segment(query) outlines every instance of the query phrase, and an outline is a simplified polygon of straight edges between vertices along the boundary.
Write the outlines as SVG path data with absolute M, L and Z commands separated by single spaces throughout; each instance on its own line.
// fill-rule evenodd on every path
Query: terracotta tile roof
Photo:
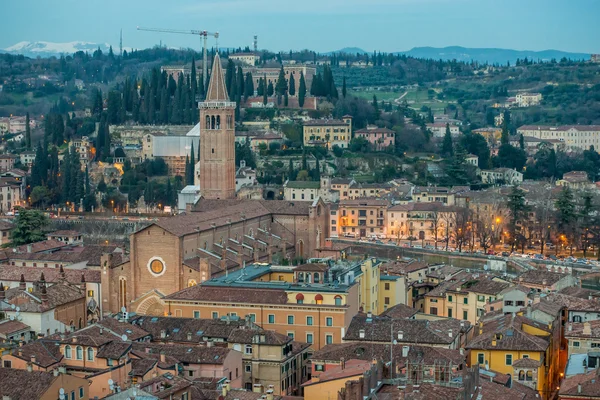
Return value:
M 292 338 L 288 336 L 273 331 L 258 329 L 246 329 L 242 328 L 240 329 L 236 329 L 232 331 L 227 339 L 228 344 L 229 343 L 250 344 L 255 343 L 258 335 L 258 342 L 262 344 L 269 345 L 283 346 L 288 343 L 292 342 Z
M 54 382 L 59 378 L 48 372 L 34 371 L 30 372 L 26 370 L 6 368 L 0 368 L 0 396 L 7 396 L 11 399 L 15 400 L 36 399 L 40 399 L 50 389 Z
M 130 374 L 131 376 L 140 377 L 144 376 L 147 373 L 154 368 L 154 366 L 158 363 L 158 359 L 145 358 L 147 359 L 132 359 L 132 366 Z
M 97 357 L 101 358 L 112 359 L 116 360 L 120 358 L 128 352 L 131 348 L 131 343 L 125 342 L 120 342 L 115 340 L 102 346 L 98 352 Z
M 564 306 L 559 303 L 552 302 L 547 299 L 541 299 L 540 302 L 533 304 L 531 308 L 535 311 L 540 311 L 550 316 L 557 317 L 561 312 Z
M 396 386 L 388 385 L 383 386 L 381 390 L 377 394 L 378 399 L 393 400 L 399 399 L 408 400 L 420 400 L 443 399 L 462 399 L 464 389 L 460 388 L 436 385 L 428 383 L 425 383 L 418 386 L 407 385 L 405 389 L 400 389 Z
M 112 332 L 118 336 L 126 335 L 128 341 L 137 341 L 150 335 L 151 334 L 137 325 L 125 322 L 121 322 L 114 318 L 107 317 L 98 322 L 97 325 L 104 327 L 108 331 Z
M 304 122 L 304 126 L 325 126 L 344 125 L 348 125 L 345 121 L 337 119 L 315 119 L 313 120 L 309 120 Z
M 14 224 L 13 224 L 10 222 L 4 221 L 0 221 L 0 231 L 2 231 L 12 229 L 14 228 Z
M 150 379 L 139 384 L 139 388 L 161 399 L 173 399 L 175 394 L 187 388 L 191 387 L 191 382 L 183 378 L 167 373 L 166 374 Z M 158 384 L 162 389 L 155 391 L 153 390 Z
M 523 359 L 518 359 L 513 362 L 513 366 L 517 367 L 530 368 L 538 368 L 541 364 L 541 362 L 537 360 L 529 358 L 521 358 Z
M 564 334 L 565 338 L 600 338 L 600 320 L 594 320 L 581 323 L 567 323 L 564 330 Z M 590 333 L 583 333 L 587 325 Z
M 590 299 L 590 296 L 595 297 L 600 297 L 600 292 L 596 290 L 582 288 L 578 286 L 572 286 L 561 289 L 557 293 L 566 295 L 580 298 L 585 299 Z
M 342 200 L 338 203 L 340 207 L 346 206 L 347 207 L 352 207 L 371 206 L 386 207 L 390 204 L 386 199 L 363 198 L 364 199 L 352 199 Z
M 420 311 L 409 306 L 402 304 L 398 304 L 391 307 L 384 311 L 380 316 L 386 316 L 395 319 L 400 319 L 411 318 Z
M 445 265 L 432 271 L 426 274 L 427 277 L 444 280 L 447 277 L 451 277 L 459 273 L 465 271 L 461 268 L 455 267 L 451 265 Z
M 596 312 L 600 312 L 600 302 L 596 299 L 590 300 L 577 297 L 570 296 L 558 293 L 552 293 L 546 297 L 548 301 L 556 303 L 561 305 L 566 308 L 570 311 L 581 311 Z
M 15 320 L 10 320 L 6 319 L 6 320 L 0 322 L 0 334 L 7 335 L 21 331 L 27 329 L 31 329 L 30 326 L 19 321 Z
M 236 288 L 216 287 L 197 285 L 182 290 L 165 297 L 164 300 L 179 300 L 202 301 L 212 301 L 259 304 L 286 304 L 288 299 L 287 294 L 285 290 L 271 289 L 254 289 Z
M 382 273 L 387 273 L 392 274 L 401 275 L 413 272 L 420 270 L 429 268 L 429 264 L 412 259 L 408 261 L 392 261 L 383 263 L 379 266 Z
M 352 343 L 330 344 L 313 353 L 311 360 L 329 363 L 338 363 L 342 358 L 346 360 L 353 359 L 369 361 L 376 359 L 385 362 L 389 362 L 390 356 L 390 343 L 372 343 L 364 344 L 353 342 Z M 395 362 L 403 364 L 408 360 L 414 362 L 418 361 L 427 364 L 432 364 L 436 362 L 450 362 L 457 365 L 466 363 L 466 356 L 460 354 L 460 350 L 454 350 L 438 347 L 434 347 L 414 345 L 410 345 L 407 358 L 402 357 L 402 348 L 407 346 L 400 344 L 396 344 L 392 351 Z
M 48 305 L 43 305 L 41 300 L 42 296 L 42 292 L 34 291 L 30 293 L 17 288 L 12 288 L 5 291 L 6 302 L 13 304 L 18 302 L 21 312 L 41 312 L 53 309 L 61 305 L 85 298 L 85 294 L 77 287 L 63 283 L 57 283 L 46 287 L 46 293 L 48 301 Z
M 250 329 L 258 326 L 251 323 L 249 327 L 244 319 L 234 320 L 181 318 L 173 317 L 162 317 L 140 316 L 131 321 L 131 326 L 139 328 L 150 333 L 155 341 L 163 340 L 160 332 L 165 331 L 165 340 L 172 342 L 179 342 L 200 343 L 204 341 L 204 338 L 212 338 L 227 339 L 233 331 L 246 327 Z M 188 339 L 190 333 L 192 339 Z
M 311 204 L 310 202 L 304 202 L 280 200 L 239 200 L 235 199 L 225 200 L 201 199 L 196 204 L 193 209 L 193 212 L 208 212 L 219 209 L 225 209 L 225 213 L 230 207 L 237 207 L 238 212 L 243 212 L 245 207 L 263 209 L 269 213 L 289 215 L 308 215 Z M 236 210 L 231 213 L 235 214 Z
M 397 341 L 402 343 L 429 344 L 442 344 L 446 345 L 452 343 L 461 332 L 470 329 L 470 324 L 466 321 L 460 321 L 456 319 L 449 319 L 433 321 L 405 319 L 393 319 L 386 317 L 373 316 L 370 319 L 366 314 L 360 313 L 352 318 L 344 339 L 346 341 L 362 341 L 389 342 L 390 338 L 390 331 L 397 332 L 402 331 L 404 338 Z M 364 333 L 364 338 L 359 337 L 362 330 Z
M 541 270 L 530 270 L 525 272 L 518 277 L 518 282 L 522 284 L 530 284 L 550 286 L 556 283 L 561 279 L 566 276 L 563 274 Z
M 356 376 L 362 376 L 366 371 L 370 370 L 373 364 L 369 361 L 352 359 L 346 361 L 345 368 L 340 367 L 329 369 L 321 373 L 318 378 L 314 378 L 301 385 L 304 387 L 327 382 L 329 381 Z
M 47 236 L 53 237 L 60 236 L 83 236 L 83 234 L 77 231 L 73 230 L 56 230 L 58 231 L 53 231 L 48 233 Z
M 600 377 L 598 374 L 599 370 L 594 370 L 586 374 L 580 374 L 565 378 L 562 382 L 560 387 L 559 394 L 561 396 L 573 396 L 590 398 L 600 398 Z M 579 385 L 581 385 L 581 392 L 579 392 Z
M 16 252 L 21 253 L 28 253 L 28 246 L 31 246 L 31 253 L 43 252 L 44 251 L 56 250 L 63 247 L 70 246 L 62 241 L 59 241 L 54 239 L 46 240 L 29 244 L 30 245 L 23 245 L 16 248 Z
M 534 321 L 509 315 L 493 323 L 484 324 L 484 331 L 481 335 L 475 336 L 466 347 L 467 349 L 504 350 L 544 351 L 549 347 L 549 342 L 544 338 L 532 335 L 523 331 L 522 327 L 524 320 L 531 324 L 537 328 L 542 328 L 542 325 Z
M 211 347 L 195 345 L 162 344 L 152 343 L 143 343 L 135 342 L 131 344 L 136 355 L 147 352 L 157 354 L 163 353 L 167 356 L 173 357 L 181 362 L 186 362 L 192 364 L 223 364 L 225 359 L 232 350 L 222 347 Z
M 355 134 L 362 133 L 360 134 L 368 133 L 366 134 L 375 133 L 394 133 L 396 132 L 392 130 L 384 127 L 385 128 L 381 128 L 377 127 L 378 128 L 371 128 L 373 129 L 366 128 L 360 129 L 355 131 Z
M 41 340 L 34 341 L 24 345 L 13 351 L 12 355 L 25 361 L 30 362 L 32 356 L 35 356 L 35 364 L 41 367 L 46 368 L 59 362 L 63 357 L 60 352 L 60 348 L 55 341 Z
M 54 283 L 59 281 L 60 277 L 60 270 L 55 268 L 24 267 L 4 265 L 0 265 L 0 282 L 16 282 L 20 281 L 20 276 L 23 275 L 26 282 L 34 282 L 39 281 L 42 273 L 44 273 L 45 281 L 49 283 Z M 86 282 L 95 283 L 100 283 L 101 277 L 101 270 L 90 270 L 70 269 L 66 268 L 64 271 L 67 282 L 77 285 L 81 283 L 81 277 L 83 273 Z

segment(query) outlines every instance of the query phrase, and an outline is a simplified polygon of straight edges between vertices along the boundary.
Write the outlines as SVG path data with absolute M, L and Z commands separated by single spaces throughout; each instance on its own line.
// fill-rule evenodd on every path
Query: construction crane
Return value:
M 144 31 L 159 32 L 181 34 L 187 34 L 199 36 L 203 39 L 203 84 L 205 89 L 207 86 L 208 71 L 207 67 L 208 65 L 207 54 L 207 37 L 210 36 L 214 37 L 216 40 L 217 51 L 218 49 L 218 44 L 219 32 L 210 32 L 203 30 L 181 30 L 167 29 L 147 28 L 139 27 L 138 25 L 137 30 Z

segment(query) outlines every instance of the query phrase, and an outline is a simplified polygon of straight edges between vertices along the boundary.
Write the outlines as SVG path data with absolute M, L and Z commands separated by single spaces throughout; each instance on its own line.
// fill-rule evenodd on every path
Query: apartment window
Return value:
M 307 316 L 306 319 L 306 323 L 308 326 L 312 326 L 313 324 L 313 317 L 311 316 Z
M 251 365 L 246 365 L 245 368 L 245 372 L 249 373 L 250 371 L 251 373 Z
M 390 299 L 389 297 L 385 297 L 384 299 L 384 303 L 385 305 L 389 305 L 390 303 Z
M 326 326 L 333 326 L 333 318 L 331 317 L 326 317 Z
M 251 322 L 255 323 L 256 321 L 256 314 L 249 314 L 249 318 L 250 322 Z
M 196 319 L 200 319 L 200 311 L 194 311 L 193 313 L 193 317 Z
M 463 311 L 463 318 L 464 320 L 468 320 L 468 311 Z
M 453 301 L 453 296 L 452 295 L 448 295 L 448 301 L 451 302 Z
M 576 348 L 580 347 L 580 342 L 578 341 L 573 341 L 573 347 L 578 347 Z
M 484 353 L 478 353 L 478 364 L 484 364 L 485 362 L 485 357 Z
M 78 360 L 82 360 L 83 358 L 83 348 L 81 346 L 77 346 L 76 349 L 76 359 Z
M 514 304 L 515 303 L 511 300 L 505 300 L 504 303 L 505 306 L 513 306 Z
M 193 370 L 189 370 L 188 372 L 188 376 L 191 377 L 193 377 L 194 373 L 194 372 Z
M 268 323 L 270 324 L 274 324 L 275 322 L 275 315 L 271 314 L 269 314 L 268 317 Z
M 94 352 L 92 347 L 88 347 L 87 350 L 87 357 L 88 361 L 93 361 L 94 359 Z
M 8 360 L 4 360 L 3 363 L 3 368 L 12 368 L 12 361 Z
M 245 345 L 245 354 L 252 354 L 253 350 L 252 345 Z
M 85 388 L 81 387 L 79 389 L 79 398 L 82 399 L 84 398 L 84 389 Z
M 94 291 L 92 290 L 88 290 L 88 297 L 93 297 L 94 295 Z
M 70 359 L 72 358 L 72 351 L 71 347 L 67 345 L 65 348 L 65 358 Z
M 447 314 L 448 318 L 452 318 L 453 316 L 453 310 L 452 308 L 448 308 L 448 312 Z
M 529 358 L 529 355 L 527 354 L 523 354 L 522 357 L 524 359 Z
M 437 308 L 435 307 L 430 307 L 430 314 L 435 315 L 437 315 Z
M 477 301 L 481 302 L 485 302 L 485 296 L 478 295 Z
M 464 298 L 463 299 L 463 304 L 468 304 L 468 298 L 466 297 Z
M 287 336 L 293 339 L 294 339 L 294 332 L 287 332 Z
M 76 400 L 76 395 L 75 391 L 71 391 L 71 392 L 70 396 L 71 400 Z
M 288 316 L 287 319 L 287 321 L 289 325 L 293 325 L 294 323 L 294 316 Z
M 306 342 L 310 344 L 314 343 L 313 342 L 313 334 L 311 333 L 307 333 L 306 338 Z
M 218 319 L 219 317 L 219 316 L 218 312 L 212 312 L 212 318 L 214 319 Z
M 390 285 L 389 283 L 385 283 L 384 285 L 384 289 L 386 290 L 390 290 Z
M 326 344 L 332 344 L 333 342 L 333 336 L 331 335 L 326 335 Z
M 512 354 L 507 354 L 505 357 L 505 362 L 507 366 L 511 366 L 512 364 Z

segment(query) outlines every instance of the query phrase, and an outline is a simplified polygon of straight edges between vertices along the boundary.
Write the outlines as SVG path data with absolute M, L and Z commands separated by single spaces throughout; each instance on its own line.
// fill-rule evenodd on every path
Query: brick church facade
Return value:
M 226 90 L 220 59 L 215 55 L 206 101 L 200 103 L 200 180 L 201 200 L 185 213 L 157 221 L 130 236 L 130 259 L 119 264 L 107 259 L 103 260 L 101 280 L 102 290 L 102 302 L 104 313 L 116 313 L 124 306 L 128 311 L 151 315 L 164 315 L 164 305 L 162 298 L 173 293 L 242 267 L 246 263 L 306 259 L 315 255 L 317 249 L 324 246 L 325 235 L 328 230 L 328 213 L 326 204 L 319 199 L 312 202 L 299 202 L 235 199 L 235 102 L 230 102 Z

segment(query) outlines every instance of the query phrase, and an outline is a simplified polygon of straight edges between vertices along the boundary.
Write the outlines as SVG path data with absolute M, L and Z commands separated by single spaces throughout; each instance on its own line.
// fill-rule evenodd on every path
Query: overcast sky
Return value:
M 84 41 L 119 45 L 119 29 L 123 29 L 124 47 L 143 48 L 152 46 L 161 40 L 170 47 L 199 47 L 198 39 L 191 36 L 136 31 L 136 26 L 181 29 L 198 29 L 221 32 L 220 46 L 234 47 L 251 45 L 253 34 L 259 35 L 259 47 L 272 50 L 311 49 L 323 52 L 348 47 L 359 47 L 368 51 L 401 51 L 420 46 L 441 47 L 455 45 L 470 47 L 491 47 L 524 50 L 554 49 L 577 52 L 600 53 L 600 0 L 100 0 L 0 0 L 0 48 L 5 48 L 21 41 L 42 41 L 59 42 Z

